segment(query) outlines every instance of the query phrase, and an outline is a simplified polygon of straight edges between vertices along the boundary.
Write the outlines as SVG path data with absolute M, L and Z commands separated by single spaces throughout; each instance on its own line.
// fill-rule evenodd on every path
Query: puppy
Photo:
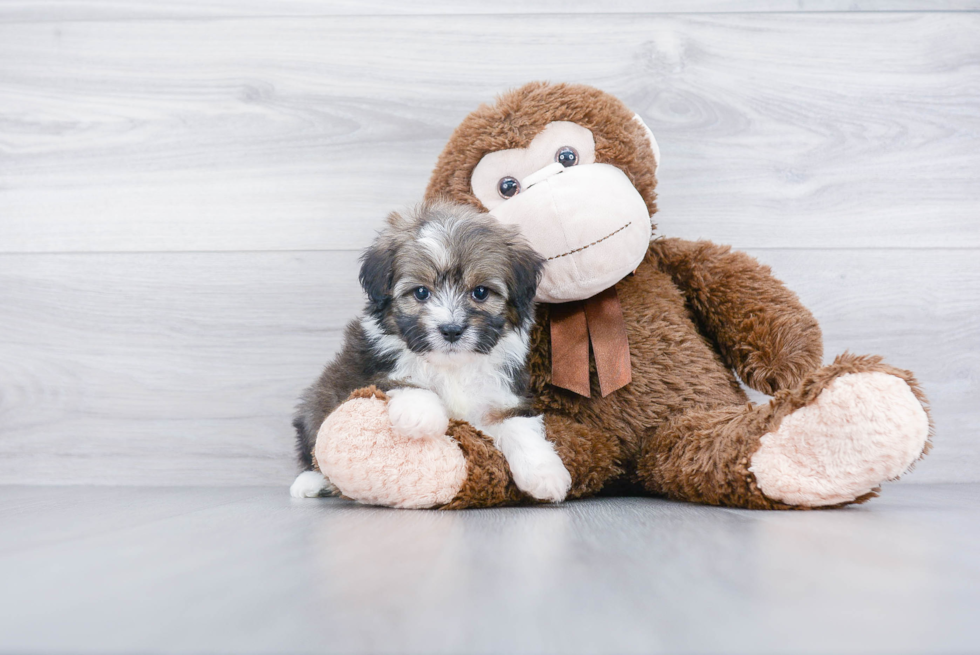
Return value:
M 405 217 L 393 212 L 373 245 L 363 254 L 359 279 L 369 299 L 363 315 L 348 325 L 342 351 L 302 397 L 295 419 L 299 460 L 304 469 L 290 489 L 294 498 L 336 494 L 330 482 L 312 468 L 312 450 L 322 421 L 356 389 L 373 384 L 388 394 L 391 429 L 409 439 L 441 438 L 447 431 L 449 418 L 465 420 L 492 438 L 507 460 L 517 487 L 535 498 L 555 502 L 563 500 L 571 484 L 570 476 L 545 434 L 542 417 L 531 408 L 526 365 L 530 330 L 534 322 L 534 296 L 545 261 L 511 227 L 502 225 L 490 216 L 466 207 L 440 203 L 421 205 Z

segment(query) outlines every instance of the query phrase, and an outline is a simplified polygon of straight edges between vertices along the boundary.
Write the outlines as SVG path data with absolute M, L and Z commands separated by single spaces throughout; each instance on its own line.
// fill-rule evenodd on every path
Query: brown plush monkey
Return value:
M 924 397 L 911 373 L 884 364 L 880 358 L 843 355 L 823 368 L 820 328 L 798 299 L 753 258 L 718 245 L 651 237 L 659 154 L 653 136 L 639 118 L 614 97 L 588 86 L 534 83 L 508 93 L 464 118 L 441 154 L 426 192 L 427 199 L 446 199 L 489 211 L 504 222 L 518 224 L 529 241 L 548 261 L 539 291 L 538 320 L 531 337 L 529 365 L 536 409 L 543 413 L 547 433 L 572 479 L 568 499 L 621 490 L 704 503 L 749 508 L 825 507 L 861 502 L 875 495 L 881 482 L 899 477 L 928 450 L 931 427 Z M 515 486 L 506 461 L 491 439 L 464 422 L 451 422 L 448 439 L 421 447 L 394 436 L 388 427 L 385 394 L 370 389 L 358 391 L 323 422 L 315 452 L 320 468 L 344 495 L 364 502 L 403 507 L 484 507 L 533 501 Z M 749 404 L 735 375 L 752 388 L 775 395 L 768 405 Z

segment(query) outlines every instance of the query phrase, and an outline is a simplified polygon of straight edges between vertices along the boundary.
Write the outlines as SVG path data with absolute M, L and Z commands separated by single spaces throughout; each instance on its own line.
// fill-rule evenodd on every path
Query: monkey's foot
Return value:
M 751 459 L 751 468 L 761 492 L 770 499 L 796 506 L 815 507 L 848 503 L 872 493 L 882 482 L 898 478 L 921 456 L 927 446 L 930 428 L 927 412 L 905 379 L 879 370 L 866 370 L 839 375 L 828 380 L 814 401 L 783 417 L 777 428 L 761 437 L 761 446 Z M 862 360 L 855 360 L 855 366 L 862 364 Z M 882 367 L 875 363 L 870 369 Z
M 428 508 L 446 505 L 456 497 L 467 477 L 467 463 L 460 446 L 447 434 L 421 437 L 396 433 L 392 428 L 388 408 L 388 398 L 381 392 L 371 389 L 359 391 L 327 417 L 319 430 L 314 454 L 321 470 L 344 496 L 368 504 L 402 508 Z

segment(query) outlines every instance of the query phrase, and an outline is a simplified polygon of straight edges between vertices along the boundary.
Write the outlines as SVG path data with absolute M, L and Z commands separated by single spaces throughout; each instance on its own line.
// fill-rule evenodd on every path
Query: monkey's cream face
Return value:
M 563 302 L 588 298 L 612 286 L 635 269 L 646 255 L 652 232 L 649 213 L 642 197 L 622 170 L 612 165 L 595 163 L 595 138 L 590 130 L 573 122 L 557 121 L 548 124 L 526 147 L 497 151 L 486 154 L 472 172 L 471 185 L 474 195 L 502 223 L 516 225 L 532 245 L 546 260 L 543 277 L 537 291 L 537 300 L 545 302 Z M 659 154 L 651 133 L 647 132 L 656 158 Z

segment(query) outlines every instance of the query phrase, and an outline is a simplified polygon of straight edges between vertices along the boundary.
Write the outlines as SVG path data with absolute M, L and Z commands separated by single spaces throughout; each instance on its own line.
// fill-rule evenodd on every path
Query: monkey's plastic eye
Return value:
M 489 289 L 483 286 L 477 286 L 472 290 L 471 295 L 473 299 L 477 302 L 482 302 L 486 301 L 489 296 Z
M 578 153 L 572 146 L 563 146 L 555 153 L 555 161 L 562 164 L 565 167 L 570 167 L 576 165 L 580 159 Z
M 520 192 L 520 183 L 513 177 L 508 176 L 501 178 L 498 182 L 498 192 L 500 196 L 506 199 L 512 197 Z
M 420 303 L 428 299 L 430 295 L 430 291 L 424 286 L 421 286 L 414 289 L 413 295 Z

